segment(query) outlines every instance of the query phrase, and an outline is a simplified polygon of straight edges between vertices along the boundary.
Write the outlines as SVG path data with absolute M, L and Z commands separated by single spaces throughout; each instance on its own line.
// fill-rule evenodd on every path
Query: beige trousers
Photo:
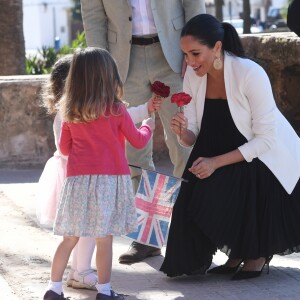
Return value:
M 131 50 L 129 72 L 124 87 L 124 99 L 132 106 L 137 106 L 148 101 L 152 95 L 150 83 L 158 80 L 170 86 L 171 90 L 170 96 L 175 93 L 182 91 L 182 80 L 181 76 L 173 71 L 169 66 L 164 56 L 160 43 L 156 43 L 146 46 L 132 45 Z M 171 119 L 177 110 L 177 106 L 171 103 L 169 98 L 163 99 L 163 103 L 158 113 L 163 125 L 166 144 L 169 151 L 170 158 L 174 166 L 174 176 L 181 177 L 189 155 L 190 150 L 179 145 L 176 135 L 171 131 L 170 126 Z M 129 164 L 131 164 L 150 169 L 154 169 L 152 156 L 153 150 L 153 141 L 151 140 L 145 148 L 138 150 L 127 144 L 126 149 L 126 153 Z M 137 190 L 140 178 L 141 170 L 135 168 L 131 168 L 131 175 L 135 191 Z

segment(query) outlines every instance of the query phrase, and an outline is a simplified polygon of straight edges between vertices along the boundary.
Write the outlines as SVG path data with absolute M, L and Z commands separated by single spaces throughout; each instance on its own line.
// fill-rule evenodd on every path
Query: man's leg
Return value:
M 152 94 L 150 87 L 150 83 L 147 69 L 145 48 L 149 48 L 142 46 L 134 46 L 133 44 L 132 48 L 130 62 L 129 73 L 124 86 L 124 99 L 132 106 L 138 106 L 148 101 Z M 154 169 L 154 165 L 152 157 L 153 151 L 153 141 L 152 138 L 144 149 L 137 150 L 127 143 L 126 148 L 126 156 L 129 163 L 136 166 L 150 169 Z M 151 256 L 160 255 L 161 253 L 160 249 L 145 245 L 133 242 L 128 251 L 119 257 L 119 263 L 129 264 L 141 261 L 147 257 Z M 134 191 L 136 193 L 139 183 L 141 174 L 141 170 L 137 168 L 131 168 L 131 175 Z
M 129 72 L 126 80 L 124 86 L 124 100 L 128 102 L 130 106 L 138 106 L 147 102 L 150 98 L 152 94 L 150 88 L 147 67 L 145 63 L 145 47 L 141 46 L 133 45 L 132 47 L 130 61 Z M 154 166 L 152 158 L 153 146 L 153 140 L 151 139 L 147 145 L 142 149 L 137 149 L 133 147 L 128 143 L 126 145 L 126 156 L 129 163 L 130 164 L 145 168 L 154 169 Z M 141 173 L 141 170 L 137 168 L 131 168 L 131 177 L 133 182 L 134 188 L 134 192 L 136 192 L 138 187 L 139 182 Z M 139 127 L 140 123 L 136 125 Z
M 178 110 L 176 104 L 170 102 L 171 96 L 175 93 L 182 92 L 182 88 L 183 80 L 180 74 L 174 72 L 170 67 L 164 57 L 160 44 L 157 44 L 155 48 L 151 50 L 152 59 L 153 63 L 148 64 L 148 68 L 150 76 L 150 81 L 158 80 L 170 86 L 170 95 L 168 98 L 164 99 L 160 109 L 158 112 L 164 129 L 165 139 L 166 144 L 168 148 L 171 161 L 173 163 L 174 167 L 173 175 L 177 177 L 181 177 L 185 167 L 191 150 L 188 148 L 182 147 L 178 142 L 177 137 L 172 131 L 170 127 L 171 120 Z
M 165 99 L 158 114 L 159 114 L 164 130 L 165 141 L 169 151 L 169 155 L 172 163 L 174 167 L 173 174 L 176 177 L 181 177 L 185 168 L 187 161 L 192 149 L 183 147 L 178 143 L 177 137 L 171 130 L 170 125 L 172 117 L 176 114 L 177 110 L 177 106 L 170 102 L 170 99 Z
M 170 86 L 171 90 L 171 94 L 182 91 L 182 79 L 180 75 L 172 71 L 164 57 L 160 44 L 157 43 L 146 47 L 137 46 L 133 47 L 132 52 L 130 70 L 129 76 L 125 84 L 125 99 L 132 105 L 137 105 L 148 100 L 151 96 L 150 83 L 158 80 Z M 181 178 L 190 150 L 179 145 L 176 135 L 170 130 L 170 122 L 177 110 L 176 105 L 171 103 L 170 98 L 163 99 L 163 103 L 159 112 L 160 117 L 164 128 L 166 143 L 169 150 L 170 157 L 174 167 L 174 175 Z M 160 249 L 144 245 L 134 242 L 126 253 L 122 254 L 119 259 L 120 263 L 132 263 L 143 260 L 144 258 L 161 254 Z M 143 149 L 140 154 L 135 150 L 127 148 L 127 157 L 130 163 L 135 165 L 139 162 L 139 166 L 149 168 L 154 168 L 152 157 L 152 143 L 148 149 Z M 133 170 L 131 172 L 135 191 L 136 193 L 140 176 L 139 170 Z M 137 89 L 141 90 L 137 94 Z M 129 95 L 131 95 L 133 100 L 131 100 Z M 141 98 L 136 96 L 141 95 Z

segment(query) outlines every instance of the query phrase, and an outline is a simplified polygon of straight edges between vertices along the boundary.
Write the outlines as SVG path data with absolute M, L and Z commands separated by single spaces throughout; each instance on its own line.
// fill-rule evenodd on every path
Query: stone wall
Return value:
M 266 71 L 271 81 L 275 100 L 280 110 L 287 118 L 300 136 L 300 39 L 296 34 L 289 32 L 284 32 L 282 33 L 267 33 L 256 35 L 244 35 L 242 38 L 242 42 L 248 56 L 261 65 Z
M 0 76 L 0 137 L 1 141 L 0 146 L 0 168 L 17 168 L 42 167 L 49 157 L 53 155 L 55 148 L 52 125 L 53 121 L 52 117 L 48 116 L 45 111 L 41 106 L 41 99 L 40 94 L 42 85 L 46 80 L 48 75 L 41 75 L 37 76 Z M 158 161 L 166 157 L 169 154 L 164 141 L 163 128 L 158 116 L 157 116 L 156 123 L 156 127 L 154 135 L 154 161 Z
M 0 146 L 0 167 L 35 167 L 40 166 L 53 154 L 53 144 L 52 123 L 51 119 L 47 117 L 40 105 L 39 95 L 41 86 L 46 77 L 44 76 L 8 76 L 4 77 L 0 77 L 0 137 L 1 141 Z
M 14 76 L 0 77 L 0 168 L 16 168 L 39 167 L 43 166 L 47 160 L 53 153 L 55 149 L 53 137 L 52 124 L 52 120 L 40 106 L 40 99 L 39 95 L 42 83 L 47 79 L 46 75 L 39 76 Z M 275 99 L 279 108 L 288 119 L 300 135 L 300 39 L 294 33 L 279 33 L 252 35 L 246 35 L 242 37 L 242 42 L 248 56 L 256 61 L 264 67 L 270 78 L 272 85 Z M 164 140 L 163 132 L 161 122 L 157 118 L 154 139 L 154 159 L 157 161 L 166 157 L 168 153 Z

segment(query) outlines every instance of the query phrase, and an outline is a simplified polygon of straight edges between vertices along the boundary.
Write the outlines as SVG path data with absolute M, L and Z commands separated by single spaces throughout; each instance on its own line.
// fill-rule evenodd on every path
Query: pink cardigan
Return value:
M 63 122 L 61 135 L 59 143 L 59 147 L 62 154 L 68 156 L 67 177 L 71 176 L 100 174 L 105 175 L 119 175 L 130 174 L 128 163 L 125 156 L 125 138 L 134 147 L 139 149 L 144 147 L 151 138 L 151 128 L 147 125 L 142 125 L 139 130 L 135 126 L 125 107 L 120 104 L 119 115 L 115 116 L 107 113 L 107 117 L 101 117 L 92 122 L 86 123 L 79 123 Z

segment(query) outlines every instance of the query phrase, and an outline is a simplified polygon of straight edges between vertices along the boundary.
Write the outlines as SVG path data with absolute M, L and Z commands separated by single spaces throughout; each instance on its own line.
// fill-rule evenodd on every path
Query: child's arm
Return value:
M 122 114 L 120 128 L 124 136 L 131 145 L 136 148 L 139 149 L 143 148 L 148 142 L 152 135 L 152 133 L 151 126 L 153 129 L 154 125 L 154 121 L 149 118 L 145 119 L 139 129 L 135 126 L 132 119 L 129 114 L 127 109 L 124 106 L 124 113 Z
M 59 113 L 57 113 L 54 120 L 53 125 L 54 139 L 55 145 L 57 150 L 59 150 L 59 145 L 58 145 L 60 137 L 61 131 L 62 121 L 60 116 Z
M 69 127 L 68 128 L 67 123 L 63 122 L 62 125 L 61 133 L 59 141 L 59 149 L 62 154 L 68 156 L 71 149 L 72 143 L 72 138 Z
M 127 110 L 130 116 L 135 124 L 142 122 L 145 119 L 149 117 L 148 108 L 148 102 L 144 104 L 138 106 L 132 107 L 127 108 Z
M 63 155 L 60 150 L 59 146 L 60 134 L 61 136 L 62 122 L 61 117 L 59 113 L 60 112 L 58 112 L 55 117 L 53 125 L 54 138 L 55 144 L 57 151 L 55 154 L 59 154 L 60 157 L 64 159 L 67 159 L 67 156 Z
M 149 114 L 158 111 L 161 105 L 162 101 L 161 97 L 157 96 L 155 96 L 151 98 L 146 103 L 135 107 L 129 107 L 127 110 L 130 116 L 135 124 L 142 122 L 145 119 L 149 118 Z

